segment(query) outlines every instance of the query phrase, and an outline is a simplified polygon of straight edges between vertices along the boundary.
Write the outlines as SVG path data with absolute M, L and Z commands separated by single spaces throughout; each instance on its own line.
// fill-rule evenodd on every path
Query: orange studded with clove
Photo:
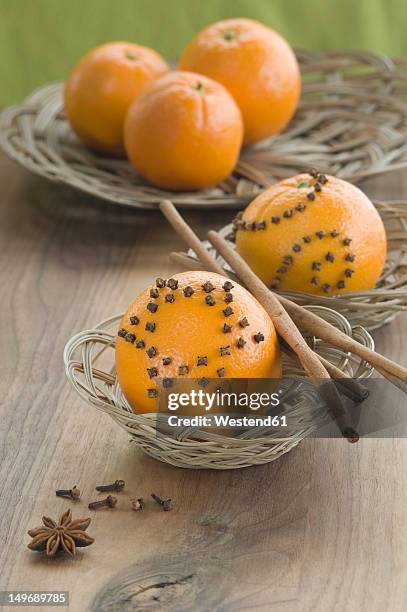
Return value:
M 349 291 L 361 291 L 374 288 L 382 272 L 386 255 L 386 236 L 383 223 L 375 207 L 362 191 L 346 181 L 315 171 L 295 176 L 275 184 L 252 201 L 241 216 L 235 220 L 236 249 L 268 287 L 277 290 L 285 291 L 289 290 L 329 296 Z M 266 224 L 262 231 L 252 231 L 253 225 Z
M 160 379 L 164 388 L 171 388 L 174 380 L 182 378 L 197 379 L 199 387 L 206 388 L 209 379 L 230 378 L 265 378 L 281 376 L 281 362 L 277 336 L 271 320 L 261 305 L 247 290 L 217 274 L 206 272 L 185 272 L 167 280 L 159 279 L 138 296 L 128 309 L 120 324 L 116 340 L 116 368 L 120 385 L 133 410 L 138 413 L 155 412 L 157 408 L 156 399 L 158 395 L 157 383 Z M 132 342 L 128 341 L 128 333 L 136 336 Z M 153 309 L 149 306 L 152 302 L 157 306 Z M 146 328 L 147 323 L 154 323 L 154 329 L 150 325 Z M 145 346 L 137 348 L 142 341 Z M 168 301 L 167 295 L 174 296 Z

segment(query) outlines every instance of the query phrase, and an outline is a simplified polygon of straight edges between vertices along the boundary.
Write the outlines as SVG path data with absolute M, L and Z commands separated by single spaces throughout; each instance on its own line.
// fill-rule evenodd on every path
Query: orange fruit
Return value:
M 130 103 L 150 81 L 169 70 L 169 66 L 161 56 L 152 49 L 128 42 L 114 42 L 97 47 L 85 55 L 74 68 L 67 80 L 65 87 L 65 110 L 73 130 L 89 147 L 99 152 L 116 155 L 124 153 L 123 140 L 123 122 Z
M 296 109 L 300 97 L 301 81 L 299 68 L 295 55 L 286 40 L 270 28 L 256 21 L 249 19 L 230 19 L 214 23 L 199 33 L 189 44 L 184 51 L 178 67 L 183 70 L 191 70 L 208 76 L 222 83 L 232 94 L 242 113 L 244 124 L 244 144 L 251 144 L 280 132 L 288 124 Z
M 162 379 L 164 388 L 172 379 L 187 378 L 200 379 L 200 386 L 204 387 L 210 378 L 260 378 L 279 377 L 281 373 L 281 363 L 277 337 L 273 324 L 264 309 L 248 291 L 236 283 L 232 283 L 220 275 L 203 271 L 180 273 L 163 283 L 161 279 L 141 293 L 128 308 L 120 324 L 116 345 L 116 367 L 118 379 L 122 390 L 133 410 L 138 413 L 157 412 L 156 399 L 157 380 Z
M 131 106 L 126 117 L 124 132 L 126 151 L 131 162 L 137 170 L 142 175 L 151 183 L 161 188 L 173 190 L 189 190 L 200 189 L 211 186 L 227 177 L 233 169 L 239 156 L 243 133 L 241 114 L 231 95 L 218 83 L 201 75 L 185 72 L 174 71 L 162 76 L 147 87 Z
M 360 189 L 341 179 L 312 172 L 312 174 L 300 174 L 277 183 L 255 198 L 246 208 L 241 219 L 237 221 L 236 248 L 261 279 L 271 288 L 297 291 L 327 296 L 352 291 L 361 291 L 374 288 L 383 268 L 386 255 L 386 236 L 383 223 L 377 211 L 369 199 Z

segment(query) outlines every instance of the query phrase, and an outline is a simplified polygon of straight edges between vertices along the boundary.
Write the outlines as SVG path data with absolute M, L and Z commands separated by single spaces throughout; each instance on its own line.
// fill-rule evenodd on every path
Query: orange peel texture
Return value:
M 241 218 L 237 220 L 236 249 L 268 287 L 273 289 L 297 291 L 327 296 L 353 291 L 361 291 L 374 288 L 382 272 L 386 255 L 386 236 L 383 223 L 377 211 L 369 199 L 360 189 L 341 179 L 313 172 L 312 174 L 301 174 L 278 182 L 253 200 L 246 208 Z
M 160 279 L 141 293 L 129 307 L 120 324 L 116 345 L 116 367 L 119 383 L 132 409 L 138 413 L 157 412 L 157 380 L 162 378 L 163 386 L 173 379 L 190 378 L 200 379 L 200 386 L 204 387 L 206 379 L 239 378 L 277 378 L 281 376 L 281 361 L 277 336 L 273 324 L 262 306 L 247 290 L 217 274 L 202 271 L 181 273 L 166 281 L 164 287 Z

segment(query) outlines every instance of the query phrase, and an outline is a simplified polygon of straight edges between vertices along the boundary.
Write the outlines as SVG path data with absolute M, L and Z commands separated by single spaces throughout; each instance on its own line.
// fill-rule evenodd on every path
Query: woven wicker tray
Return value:
M 323 424 L 314 415 L 306 396 L 295 407 L 295 412 L 290 411 L 289 425 L 286 438 L 277 437 L 270 431 L 251 429 L 246 433 L 232 437 L 193 428 L 186 428 L 176 436 L 163 433 L 157 435 L 156 424 L 157 414 L 134 414 L 122 393 L 116 377 L 114 365 L 114 351 L 117 328 L 122 317 L 121 313 L 108 319 L 93 329 L 78 333 L 68 341 L 64 353 L 65 370 L 68 379 L 81 398 L 88 404 L 106 413 L 131 436 L 132 440 L 147 454 L 159 460 L 176 466 L 188 468 L 231 469 L 267 463 L 278 458 L 292 449 L 305 437 Z M 350 376 L 362 379 L 370 376 L 373 368 L 367 363 L 356 359 L 350 354 L 328 345 L 315 338 L 306 338 L 315 350 L 336 365 Z M 369 348 L 374 349 L 374 342 L 369 333 L 361 327 L 352 328 L 346 318 L 332 310 L 322 307 L 310 307 L 311 310 Z M 289 358 L 283 355 L 284 376 L 304 376 L 304 372 Z
M 255 194 L 276 180 L 313 167 L 354 182 L 365 177 L 406 167 L 407 163 L 407 75 L 405 62 L 367 53 L 338 52 L 334 53 L 307 53 L 297 52 L 303 76 L 303 93 L 298 112 L 288 128 L 283 134 L 243 151 L 233 175 L 215 188 L 203 192 L 173 194 L 153 188 L 137 176 L 127 161 L 100 157 L 87 150 L 73 135 L 63 113 L 62 94 L 63 85 L 59 83 L 45 86 L 34 93 L 21 104 L 7 109 L 0 115 L 0 145 L 7 155 L 28 169 L 49 179 L 65 183 L 83 191 L 118 204 L 140 208 L 155 208 L 160 199 L 170 196 L 177 205 L 183 207 L 239 207 L 251 200 Z

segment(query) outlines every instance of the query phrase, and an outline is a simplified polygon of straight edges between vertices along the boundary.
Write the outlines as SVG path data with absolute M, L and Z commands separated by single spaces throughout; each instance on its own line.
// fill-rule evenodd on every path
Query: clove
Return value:
M 165 511 L 169 511 L 173 509 L 171 499 L 162 499 L 157 495 L 153 493 L 152 492 L 151 496 L 162 508 Z
M 112 508 L 116 506 L 117 502 L 117 498 L 113 496 L 109 495 L 104 499 L 95 501 L 88 504 L 88 508 L 97 510 L 96 509 L 104 507 L 108 507 Z
M 79 500 L 80 496 L 80 491 L 79 489 L 75 484 L 71 489 L 67 490 L 56 490 L 56 496 L 69 498 L 75 501 Z
M 139 511 L 143 510 L 145 505 L 144 502 L 143 498 L 132 498 L 130 499 L 131 505 L 131 509 L 135 511 Z
M 96 486 L 96 490 L 99 491 L 103 492 L 116 491 L 120 491 L 124 488 L 125 484 L 125 480 L 116 480 L 114 483 L 106 485 L 100 485 Z

